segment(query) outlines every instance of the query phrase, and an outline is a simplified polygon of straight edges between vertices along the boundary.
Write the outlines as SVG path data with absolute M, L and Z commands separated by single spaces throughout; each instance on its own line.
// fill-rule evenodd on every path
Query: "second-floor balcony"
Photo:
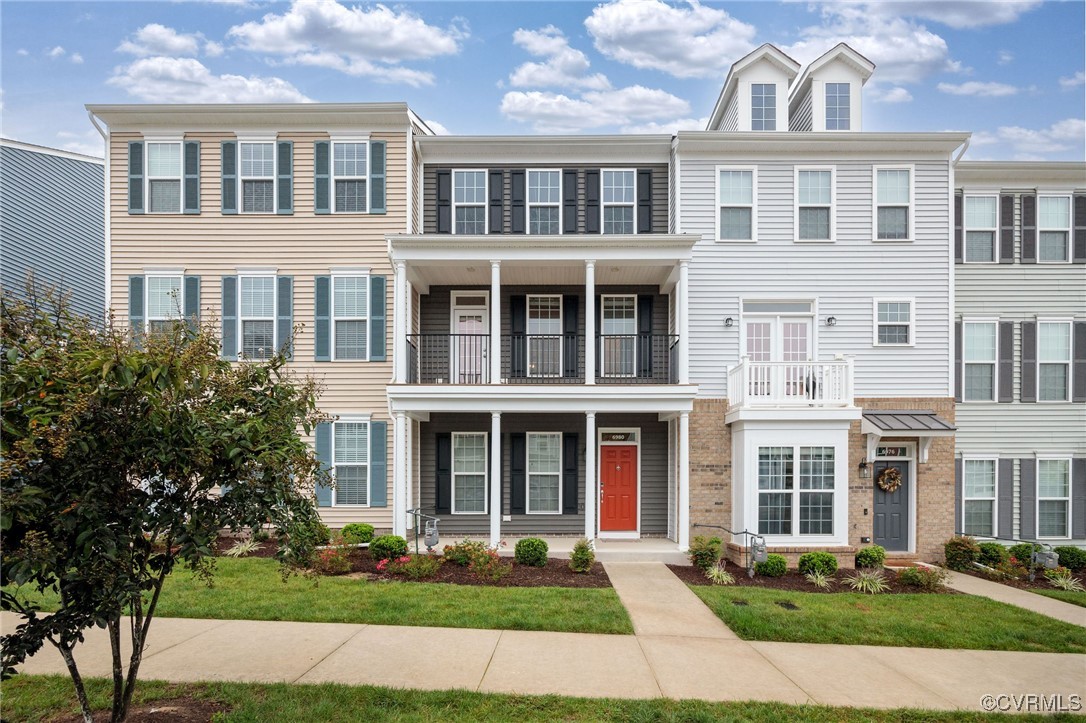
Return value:
M 728 387 L 729 405 L 731 409 L 776 408 L 807 408 L 852 407 L 854 398 L 853 359 L 838 359 L 833 361 L 779 362 L 752 361 L 749 357 L 745 357 L 728 371 Z

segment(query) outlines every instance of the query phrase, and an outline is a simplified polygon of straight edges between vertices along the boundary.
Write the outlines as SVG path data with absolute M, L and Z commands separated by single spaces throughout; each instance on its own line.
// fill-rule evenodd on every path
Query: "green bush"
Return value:
M 936 592 L 945 582 L 948 576 L 946 571 L 942 568 L 916 567 L 909 567 L 899 571 L 897 579 L 901 584 L 928 592 Z
M 369 549 L 374 559 L 378 560 L 399 558 L 407 555 L 408 546 L 406 540 L 402 537 L 395 535 L 383 535 L 373 540 L 370 544 Z
M 519 564 L 538 567 L 543 567 L 547 565 L 548 549 L 548 545 L 544 540 L 537 538 L 525 538 L 518 541 L 515 546 L 514 553 L 514 559 Z
M 446 545 L 443 549 L 444 556 L 447 561 L 462 567 L 467 567 L 475 557 L 485 553 L 488 548 L 484 542 L 465 539 L 460 542 L 452 545 Z
M 951 570 L 963 571 L 973 569 L 973 563 L 978 561 L 980 556 L 980 549 L 974 538 L 967 536 L 955 536 L 946 542 L 944 546 L 946 565 Z
M 855 566 L 858 568 L 880 568 L 884 565 L 885 559 L 885 549 L 877 544 L 859 549 L 855 557 Z
M 327 545 L 331 538 L 330 528 L 314 519 L 311 523 L 299 523 L 291 528 L 289 535 L 292 548 L 296 544 L 298 548 L 312 550 L 316 547 Z M 311 558 L 300 562 L 304 564 L 312 562 Z
M 1078 572 L 1086 570 L 1086 549 L 1070 546 L 1060 546 L 1053 549 L 1059 556 L 1059 564 L 1074 572 Z
M 496 550 L 485 547 L 484 552 L 473 557 L 469 565 L 469 570 L 481 579 L 497 582 L 511 573 L 513 568 L 512 564 L 502 559 Z
M 347 544 L 361 544 L 370 543 L 374 537 L 374 526 L 364 523 L 351 523 L 344 526 L 341 531 L 341 534 Z
M 587 538 L 582 538 L 576 542 L 572 550 L 569 566 L 572 571 L 579 573 L 584 573 L 589 571 L 595 562 L 595 555 L 588 542 Z
M 688 554 L 692 564 L 705 572 L 715 566 L 722 556 L 722 540 L 718 537 L 695 536 L 690 544 Z
M 805 575 L 811 572 L 820 572 L 827 576 L 833 575 L 838 570 L 838 563 L 834 555 L 830 553 L 822 551 L 816 551 L 802 554 L 799 558 L 798 563 L 798 569 L 800 573 Z
M 1034 550 L 1041 551 L 1044 547 L 1035 543 L 1020 543 L 1009 547 L 1009 555 L 1016 560 L 1019 565 L 1028 568 L 1031 566 L 1032 554 Z
M 783 555 L 772 553 L 767 556 L 767 561 L 755 563 L 755 572 L 759 575 L 776 578 L 784 576 L 787 571 L 787 560 Z
M 979 557 L 978 561 L 982 564 L 993 568 L 1008 560 L 1010 554 L 1005 546 L 997 542 L 983 542 L 978 545 L 979 551 Z
M 389 565 L 389 570 L 394 574 L 401 575 L 409 579 L 416 580 L 428 579 L 436 574 L 443 560 L 434 553 L 411 555 L 392 560 Z
M 880 594 L 890 590 L 889 586 L 886 581 L 882 570 L 866 569 L 856 569 L 853 575 L 845 579 L 852 589 L 865 594 Z

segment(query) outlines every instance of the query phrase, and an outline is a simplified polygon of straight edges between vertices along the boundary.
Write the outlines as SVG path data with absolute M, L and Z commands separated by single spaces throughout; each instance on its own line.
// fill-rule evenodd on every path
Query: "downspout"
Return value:
M 955 229 L 954 206 L 956 187 L 955 169 L 968 149 L 970 144 L 968 136 L 956 156 L 951 161 L 949 169 L 948 210 L 948 227 L 949 285 L 948 302 L 949 312 L 948 335 L 950 352 L 948 362 L 949 373 L 948 380 L 948 396 L 953 400 L 956 395 L 955 385 L 957 376 L 956 361 L 954 346 L 956 342 L 955 325 L 957 317 L 956 302 L 956 278 L 954 238 Z
M 93 112 L 88 110 L 88 119 L 103 138 L 104 146 L 104 175 L 103 184 L 104 204 L 103 208 L 104 216 L 104 308 L 104 318 L 108 318 L 109 310 L 111 306 L 111 239 L 110 186 L 111 181 L 110 164 L 110 134 L 108 130 L 104 130 L 99 124 Z

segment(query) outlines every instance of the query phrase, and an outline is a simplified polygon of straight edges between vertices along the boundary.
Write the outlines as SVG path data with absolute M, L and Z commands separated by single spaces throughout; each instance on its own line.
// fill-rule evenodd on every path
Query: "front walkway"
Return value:
M 978 596 L 983 596 L 1004 603 L 1009 604 L 1073 624 L 1086 627 L 1086 608 L 1025 590 L 953 571 L 947 570 L 949 576 L 947 586 L 957 591 Z

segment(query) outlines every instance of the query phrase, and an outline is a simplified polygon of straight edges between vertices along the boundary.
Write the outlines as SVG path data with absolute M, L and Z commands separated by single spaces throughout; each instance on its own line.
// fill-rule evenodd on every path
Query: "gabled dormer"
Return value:
M 732 65 L 717 103 L 710 117 L 707 130 L 714 131 L 788 131 L 788 89 L 798 74 L 801 67 L 799 63 L 771 44 L 764 44 Z
M 789 104 L 789 131 L 862 131 L 861 88 L 871 76 L 875 67 L 873 63 L 844 43 L 840 43 L 808 66 L 792 88 Z

